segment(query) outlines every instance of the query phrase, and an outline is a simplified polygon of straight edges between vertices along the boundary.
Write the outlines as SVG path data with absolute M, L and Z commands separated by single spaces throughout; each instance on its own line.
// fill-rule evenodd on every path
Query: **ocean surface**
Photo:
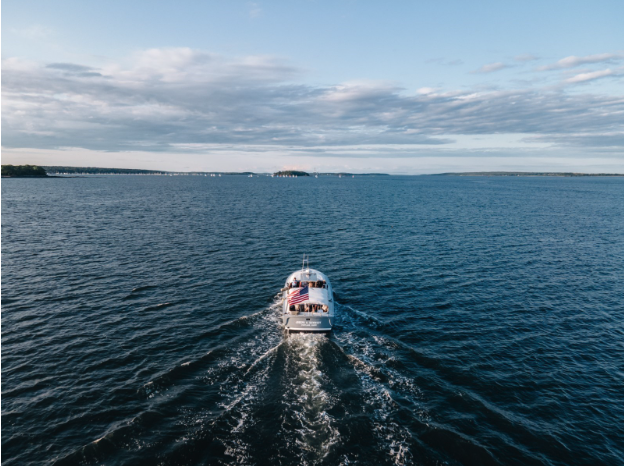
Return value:
M 624 465 L 624 178 L 390 177 L 323 178 L 92 176 L 82 178 L 2 179 L 2 465 L 411 465 Z M 325 272 L 333 283 L 337 305 L 337 326 L 330 336 L 298 335 L 286 337 L 279 326 L 277 294 L 289 273 L 301 267 L 302 253 L 310 254 L 310 266 Z

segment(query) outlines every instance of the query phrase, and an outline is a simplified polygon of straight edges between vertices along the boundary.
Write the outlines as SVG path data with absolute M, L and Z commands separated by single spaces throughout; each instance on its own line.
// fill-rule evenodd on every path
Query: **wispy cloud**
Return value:
M 606 77 L 611 76 L 615 74 L 610 68 L 605 70 L 597 71 L 594 72 L 580 73 L 572 77 L 565 80 L 565 82 L 570 84 L 587 82 Z
M 431 64 L 435 64 L 447 66 L 456 66 L 464 64 L 463 60 L 459 59 L 453 59 L 437 58 L 434 58 L 426 60 L 426 63 Z
M 538 135 L 524 138 L 531 142 L 548 142 L 567 147 L 580 147 L 591 148 L 614 149 L 621 151 L 624 146 L 624 131 L 621 132 L 597 134 L 587 133 L 560 134 Z
M 477 74 L 490 73 L 498 71 L 508 67 L 509 66 L 501 62 L 494 62 L 496 63 L 492 63 L 484 65 L 478 69 L 471 72 L 472 73 Z
M 524 134 L 542 137 L 580 133 L 598 138 L 600 134 L 621 132 L 624 122 L 624 98 L 610 95 L 568 94 L 565 90 L 523 89 L 484 91 L 423 88 L 412 95 L 396 84 L 376 81 L 354 81 L 328 86 L 301 85 L 302 72 L 288 62 L 268 56 L 228 57 L 185 48 L 147 49 L 128 60 L 97 69 L 74 63 L 56 63 L 45 65 L 12 58 L 3 60 L 2 87 L 2 136 L 5 147 L 50 149 L 65 147 L 78 147 L 95 150 L 175 151 L 184 148 L 215 146 L 300 148 L 317 154 L 334 153 L 338 147 L 401 145 L 413 147 L 445 147 L 454 139 L 468 135 Z M 582 82 L 606 76 L 602 75 L 572 77 Z
M 34 24 L 23 28 L 13 28 L 9 29 L 10 32 L 23 38 L 36 41 L 47 39 L 53 34 L 53 30 L 51 28 L 38 24 Z
M 46 68 L 58 70 L 65 73 L 65 74 L 83 77 L 102 77 L 102 74 L 96 71 L 91 67 L 79 65 L 68 63 L 53 63 L 45 66 Z
M 533 61 L 538 59 L 538 57 L 532 54 L 522 54 L 514 57 L 514 60 L 520 62 L 526 62 Z
M 624 59 L 624 53 L 602 53 L 604 54 L 599 54 L 584 56 L 583 57 L 571 56 L 564 58 L 554 63 L 536 68 L 540 71 L 544 71 L 573 68 L 584 65 L 600 63 L 612 63 Z
M 252 18 L 256 18 L 262 15 L 262 10 L 258 3 L 253 2 L 249 2 L 251 3 L 248 3 L 249 11 L 249 16 Z

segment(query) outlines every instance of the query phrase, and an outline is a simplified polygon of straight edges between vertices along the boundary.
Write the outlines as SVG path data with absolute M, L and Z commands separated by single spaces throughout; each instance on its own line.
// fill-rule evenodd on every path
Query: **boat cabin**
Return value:
M 306 257 L 301 270 L 292 273 L 287 279 L 282 290 L 282 321 L 286 332 L 319 332 L 326 333 L 331 331 L 334 317 L 334 306 L 332 286 L 327 276 L 319 271 L 305 267 Z
M 303 314 L 327 315 L 330 311 L 331 294 L 331 290 L 329 282 L 325 276 L 319 272 L 311 270 L 303 270 L 294 273 L 288 278 L 284 288 L 287 293 L 287 311 L 291 314 L 296 315 Z

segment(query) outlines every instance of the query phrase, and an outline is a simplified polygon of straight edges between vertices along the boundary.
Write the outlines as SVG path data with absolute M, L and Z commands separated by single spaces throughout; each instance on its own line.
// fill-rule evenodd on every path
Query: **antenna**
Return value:
M 303 254 L 302 271 L 306 269 L 305 268 L 306 262 L 307 264 L 309 269 L 309 256 L 308 256 L 305 254 Z

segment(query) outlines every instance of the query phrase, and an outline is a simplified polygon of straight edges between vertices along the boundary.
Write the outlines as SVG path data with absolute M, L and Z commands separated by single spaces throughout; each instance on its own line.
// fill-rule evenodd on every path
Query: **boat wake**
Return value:
M 352 312 L 347 306 L 340 306 L 339 329 L 329 336 L 307 333 L 285 336 L 279 325 L 279 302 L 259 312 L 227 323 L 220 327 L 221 332 L 238 329 L 227 345 L 219 345 L 204 355 L 186 360 L 143 385 L 138 392 L 144 401 L 142 411 L 130 421 L 115 425 L 110 432 L 59 462 L 70 464 L 98 464 L 111 455 L 163 464 L 253 464 L 257 463 L 280 464 L 413 464 L 412 448 L 415 442 L 409 429 L 400 422 L 402 410 L 419 413 L 419 419 L 426 424 L 429 418 L 420 389 L 393 364 L 393 343 L 371 332 L 379 324 L 361 312 Z

